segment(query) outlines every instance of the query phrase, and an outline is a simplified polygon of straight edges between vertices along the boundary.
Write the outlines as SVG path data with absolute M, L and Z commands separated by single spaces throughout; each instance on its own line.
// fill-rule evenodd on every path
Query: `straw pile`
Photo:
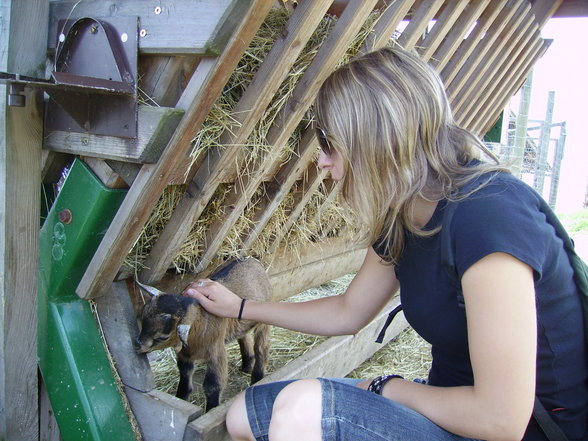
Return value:
M 238 185 L 244 177 L 253 170 L 269 147 L 265 141 L 267 133 L 283 106 L 288 100 L 297 83 L 309 65 L 336 22 L 336 17 L 326 16 L 314 33 L 244 146 L 219 145 L 222 132 L 236 130 L 235 116 L 232 111 L 254 76 L 259 66 L 286 25 L 291 12 L 283 8 L 273 8 L 236 68 L 222 93 L 193 142 L 192 160 L 198 162 L 206 151 L 212 148 L 237 148 L 241 151 L 234 170 L 227 170 L 227 179 L 235 171 L 236 177 L 233 182 L 222 183 L 172 263 L 177 272 L 192 271 L 203 249 L 205 233 L 210 225 L 222 221 L 224 217 L 223 202 L 233 185 Z M 326 235 L 349 234 L 354 231 L 355 220 L 349 217 L 336 198 L 328 198 L 325 189 L 321 188 L 306 206 L 304 212 L 284 238 L 289 248 L 293 250 L 309 242 L 315 242 Z M 170 217 L 185 189 L 184 185 L 167 187 L 140 236 L 125 261 L 125 265 L 136 270 L 140 268 L 149 251 Z M 300 190 L 296 185 L 275 212 L 250 252 L 267 263 L 273 239 L 279 234 L 295 204 L 295 194 Z M 248 205 L 241 219 L 228 234 L 218 253 L 218 263 L 239 254 L 242 234 L 250 224 L 250 220 L 257 204 L 266 195 L 263 183 Z M 283 150 L 281 162 L 287 162 L 300 139 L 302 133 L 314 118 L 309 110 Z M 379 16 L 375 11 L 340 62 L 345 63 L 357 52 Z

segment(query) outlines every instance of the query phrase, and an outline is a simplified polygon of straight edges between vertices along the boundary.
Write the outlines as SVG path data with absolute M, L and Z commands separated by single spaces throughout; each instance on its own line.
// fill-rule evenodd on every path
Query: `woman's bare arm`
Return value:
M 373 319 L 397 290 L 398 286 L 393 267 L 385 264 L 370 247 L 360 269 L 344 294 L 299 303 L 279 302 L 268 302 L 246 301 L 242 318 L 270 324 L 297 331 L 317 335 L 343 335 L 356 333 Z M 198 282 L 192 283 L 183 293 L 196 298 L 206 310 L 216 315 L 226 317 L 237 317 L 242 300 L 226 288 L 216 282 L 204 281 L 202 286 L 198 286 Z

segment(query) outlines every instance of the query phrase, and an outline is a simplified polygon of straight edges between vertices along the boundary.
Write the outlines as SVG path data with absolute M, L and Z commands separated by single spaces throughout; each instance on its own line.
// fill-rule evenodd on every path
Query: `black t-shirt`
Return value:
M 530 266 L 534 271 L 538 324 L 537 380 L 536 393 L 548 410 L 559 409 L 552 414 L 570 439 L 585 440 L 588 436 L 588 363 L 580 297 L 572 278 L 573 272 L 561 241 L 539 208 L 539 196 L 528 186 L 518 179 L 506 173 L 500 173 L 485 186 L 458 203 L 450 225 L 442 225 L 450 230 L 451 244 L 455 254 L 455 264 L 459 279 L 469 267 L 484 257 L 495 252 L 508 253 Z M 473 374 L 469 356 L 466 317 L 463 306 L 459 307 L 456 284 L 441 263 L 440 234 L 425 238 L 407 234 L 404 251 L 395 270 L 401 286 L 401 300 L 405 316 L 412 327 L 432 345 L 433 360 L 428 383 L 438 386 L 473 385 Z M 432 229 L 441 224 L 446 203 L 441 201 L 425 229 Z M 545 440 L 532 420 L 524 440 Z M 381 251 L 382 246 L 375 246 L 376 252 Z

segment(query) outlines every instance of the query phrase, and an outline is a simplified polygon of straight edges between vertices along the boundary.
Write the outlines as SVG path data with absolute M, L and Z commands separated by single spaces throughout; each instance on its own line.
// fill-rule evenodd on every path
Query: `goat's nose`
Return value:
M 140 353 L 144 353 L 145 351 L 144 349 L 142 340 L 139 338 L 137 338 L 134 342 L 134 347 L 136 352 L 140 354 Z

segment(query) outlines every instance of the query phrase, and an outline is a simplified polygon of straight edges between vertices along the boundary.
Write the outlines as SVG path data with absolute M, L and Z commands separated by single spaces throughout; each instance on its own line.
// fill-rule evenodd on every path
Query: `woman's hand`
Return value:
M 208 279 L 201 279 L 189 284 L 181 294 L 196 299 L 206 311 L 219 317 L 234 318 L 238 317 L 242 299 L 235 294 L 223 285 L 215 281 Z

